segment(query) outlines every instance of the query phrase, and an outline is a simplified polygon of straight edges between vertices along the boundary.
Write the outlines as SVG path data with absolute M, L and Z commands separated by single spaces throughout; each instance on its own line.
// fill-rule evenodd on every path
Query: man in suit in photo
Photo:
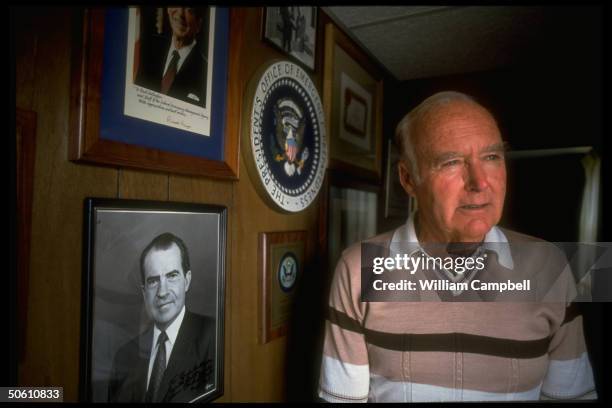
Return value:
M 110 379 L 108 396 L 109 402 L 188 402 L 196 400 L 214 387 L 215 324 L 211 318 L 196 314 L 185 308 L 185 296 L 190 287 L 192 278 L 187 247 L 180 238 L 170 233 L 164 233 L 154 238 L 143 251 L 140 258 L 141 288 L 146 310 L 153 324 L 142 333 L 121 347 L 115 355 Z
M 143 40 L 141 52 L 142 56 L 139 71 L 134 82 L 139 85 L 157 92 L 200 106 L 205 108 L 208 61 L 207 55 L 208 45 L 202 43 L 200 33 L 205 33 L 208 29 L 206 8 L 200 7 L 191 8 L 187 7 L 167 7 L 167 15 L 172 33 L 171 37 L 153 35 Z

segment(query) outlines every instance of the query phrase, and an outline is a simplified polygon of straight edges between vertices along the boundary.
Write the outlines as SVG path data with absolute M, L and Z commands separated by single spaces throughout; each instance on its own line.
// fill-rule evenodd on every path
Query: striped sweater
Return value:
M 332 281 L 319 388 L 319 397 L 332 402 L 498 401 L 535 400 L 549 398 L 560 399 L 596 399 L 592 371 L 586 350 L 581 318 L 575 305 L 567 302 L 423 302 L 360 302 L 361 286 L 361 245 L 357 244 L 345 250 L 338 264 Z M 410 221 L 395 231 L 367 240 L 387 246 L 399 237 L 417 242 L 413 225 Z M 484 240 L 507 240 L 513 242 L 532 239 L 531 237 L 494 227 Z M 534 264 L 527 257 L 513 255 L 519 269 Z M 572 278 L 564 275 L 565 281 L 555 287 L 571 292 Z

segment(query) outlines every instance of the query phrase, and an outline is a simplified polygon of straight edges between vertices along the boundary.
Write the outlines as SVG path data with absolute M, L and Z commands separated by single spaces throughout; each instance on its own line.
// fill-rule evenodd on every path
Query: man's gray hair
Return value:
M 400 150 L 402 158 L 407 162 L 410 167 L 411 175 L 416 184 L 420 184 L 420 178 L 414 146 L 413 131 L 416 125 L 424 116 L 428 112 L 435 108 L 457 101 L 466 101 L 477 104 L 479 103 L 472 97 L 466 94 L 454 91 L 443 91 L 435 94 L 427 98 L 403 117 L 396 127 L 395 136 L 395 141 Z

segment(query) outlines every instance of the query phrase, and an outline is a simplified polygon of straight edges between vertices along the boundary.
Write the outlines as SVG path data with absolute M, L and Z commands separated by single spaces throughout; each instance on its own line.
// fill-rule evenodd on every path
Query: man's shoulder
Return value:
M 533 236 L 504 228 L 500 228 L 508 240 L 508 245 L 514 255 L 520 255 L 518 259 L 520 260 L 523 267 L 530 267 L 535 270 L 550 269 L 556 271 L 563 270 L 567 263 L 567 257 L 562 247 L 557 246 L 555 243 Z
M 209 316 L 203 315 L 193 312 L 186 310 L 184 324 L 188 326 L 193 330 L 197 332 L 201 332 L 210 329 L 214 328 L 214 320 Z
M 523 254 L 533 252 L 541 255 L 546 254 L 549 256 L 553 256 L 564 259 L 563 252 L 555 243 L 533 236 L 504 228 L 499 228 L 507 238 L 509 246 L 514 250 L 520 250 Z

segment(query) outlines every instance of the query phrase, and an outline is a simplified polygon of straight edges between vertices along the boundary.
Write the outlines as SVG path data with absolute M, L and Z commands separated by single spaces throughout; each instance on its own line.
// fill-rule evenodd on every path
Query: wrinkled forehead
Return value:
M 463 146 L 476 145 L 487 145 L 502 142 L 501 134 L 496 121 L 490 112 L 475 102 L 467 101 L 453 101 L 448 103 L 431 107 L 419 115 L 413 126 L 414 137 L 413 141 L 417 150 L 426 151 L 441 145 L 459 145 Z
M 157 275 L 174 270 L 182 271 L 181 262 L 181 255 L 180 250 L 176 243 L 172 243 L 169 247 L 164 249 L 160 248 L 152 248 L 147 254 L 144 260 L 144 267 L 145 277 L 152 275 Z

